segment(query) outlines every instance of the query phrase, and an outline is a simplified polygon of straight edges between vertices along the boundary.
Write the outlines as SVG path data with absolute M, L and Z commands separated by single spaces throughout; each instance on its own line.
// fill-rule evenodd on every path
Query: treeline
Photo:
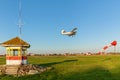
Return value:
M 88 55 L 120 55 L 120 52 L 114 53 L 112 52 L 100 54 L 98 53 L 93 53 L 87 52 L 89 53 L 63 53 L 59 54 L 55 53 L 47 54 L 48 53 L 44 54 L 39 54 L 33 53 L 29 53 L 28 56 L 75 56 Z

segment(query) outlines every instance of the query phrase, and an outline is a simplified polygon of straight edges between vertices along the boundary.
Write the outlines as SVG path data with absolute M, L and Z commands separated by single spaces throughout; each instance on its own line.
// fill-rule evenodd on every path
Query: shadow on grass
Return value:
M 120 80 L 120 77 L 119 79 L 115 79 L 115 78 L 108 69 L 106 69 L 102 67 L 96 67 L 91 69 L 84 71 L 86 72 L 78 72 L 69 74 L 68 77 L 65 77 L 65 80 Z
M 51 71 L 44 72 L 40 74 L 28 76 L 22 77 L 17 78 L 17 80 L 23 80 L 21 79 L 28 80 L 120 80 L 120 78 L 118 75 L 117 77 L 119 78 L 115 79 L 114 77 L 110 72 L 110 71 L 102 67 L 95 67 L 97 68 L 90 69 L 86 71 L 83 72 L 79 71 L 65 74 L 61 74 L 61 73 L 54 69 L 55 70 L 49 70 Z
M 39 64 L 39 66 L 51 66 L 56 64 L 67 63 L 65 62 L 70 62 L 79 61 L 76 59 L 74 60 L 65 60 L 61 62 L 51 62 L 51 63 Z

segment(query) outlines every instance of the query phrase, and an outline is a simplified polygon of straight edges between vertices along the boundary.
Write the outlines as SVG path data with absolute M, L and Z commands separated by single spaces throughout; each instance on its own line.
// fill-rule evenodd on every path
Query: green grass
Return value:
M 95 55 L 97 56 L 92 55 L 94 56 L 36 56 L 28 57 L 28 60 L 30 64 L 35 64 L 43 66 L 50 66 L 54 68 L 52 69 L 39 74 L 26 76 L 18 77 L 14 77 L 6 75 L 2 75 L 0 76 L 0 80 L 120 80 L 120 56 L 118 55 L 105 55 L 101 56 Z M 5 59 L 4 57 L 0 57 L 0 64 L 5 64 Z

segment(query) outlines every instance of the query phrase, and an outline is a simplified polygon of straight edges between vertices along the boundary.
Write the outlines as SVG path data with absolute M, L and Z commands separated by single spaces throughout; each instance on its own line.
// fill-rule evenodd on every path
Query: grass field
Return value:
M 105 55 L 101 56 L 95 55 L 97 56 L 91 55 L 93 56 L 36 56 L 28 57 L 28 60 L 30 64 L 37 64 L 43 66 L 50 66 L 54 68 L 52 69 L 39 74 L 26 76 L 22 77 L 14 77 L 6 75 L 2 75 L 0 76 L 0 80 L 120 80 L 120 56 L 118 55 Z M 0 57 L 0 64 L 5 64 L 5 59 L 4 57 Z

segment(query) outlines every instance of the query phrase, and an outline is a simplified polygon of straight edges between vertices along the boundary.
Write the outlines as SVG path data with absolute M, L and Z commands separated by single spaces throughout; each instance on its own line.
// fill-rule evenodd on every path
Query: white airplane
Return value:
M 76 32 L 77 28 L 74 28 L 72 31 L 68 32 L 64 31 L 66 30 L 61 30 L 61 34 L 64 35 L 71 36 L 76 35 Z

